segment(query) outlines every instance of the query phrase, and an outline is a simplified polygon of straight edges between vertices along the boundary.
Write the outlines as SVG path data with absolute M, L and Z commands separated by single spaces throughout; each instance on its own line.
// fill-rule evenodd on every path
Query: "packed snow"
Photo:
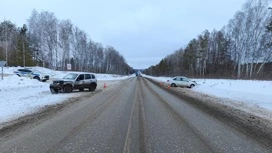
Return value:
M 210 95 L 221 98 L 226 98 L 239 102 L 243 103 L 249 106 L 258 107 L 260 107 L 272 111 L 272 81 L 247 80 L 241 80 L 221 79 L 190 79 L 197 82 L 197 85 L 192 90 L 209 95 Z M 165 77 L 160 77 L 144 76 L 155 80 L 161 82 L 167 83 L 167 80 L 169 80 L 173 78 Z
M 37 80 L 24 77 L 19 77 L 13 72 L 22 67 L 12 67 L 6 68 L 5 66 L 4 71 L 4 78 L 2 81 L 0 77 L 0 124 L 17 118 L 22 116 L 36 112 L 42 108 L 48 105 L 52 105 L 60 103 L 69 98 L 74 97 L 80 96 L 80 93 L 62 94 L 51 94 L 49 88 L 49 84 L 53 81 L 51 80 L 44 83 Z M 71 71 L 54 71 L 46 68 L 38 67 L 32 67 L 29 69 L 37 70 L 41 72 L 50 76 L 50 78 L 55 79 L 61 78 Z M 106 74 L 95 74 L 96 77 L 101 83 L 112 80 L 122 80 L 132 76 L 125 76 Z

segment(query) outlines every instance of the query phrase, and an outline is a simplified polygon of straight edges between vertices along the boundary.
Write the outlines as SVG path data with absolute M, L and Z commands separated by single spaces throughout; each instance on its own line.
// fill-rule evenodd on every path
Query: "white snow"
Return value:
M 246 103 L 250 105 L 261 106 L 259 107 L 265 108 L 269 110 L 272 110 L 272 81 L 268 81 L 246 80 L 233 80 L 213 79 L 195 79 L 198 83 L 197 87 L 193 90 L 195 90 L 202 93 L 213 95 L 219 97 L 228 98 L 233 100 L 240 101 Z
M 272 111 L 272 81 L 268 81 L 248 80 L 240 80 L 220 79 L 191 79 L 193 80 L 197 82 L 197 83 L 196 87 L 192 89 L 192 90 L 209 95 L 210 95 L 221 98 L 227 98 L 237 102 L 240 102 L 252 107 L 259 107 Z M 168 80 L 172 79 L 168 77 L 157 77 L 145 76 L 161 82 L 167 83 L 167 79 Z
M 58 78 L 62 78 L 67 74 L 76 71 L 55 71 L 47 68 L 39 67 L 27 67 L 27 68 L 40 71 L 41 72 L 50 76 L 50 78 L 56 79 Z M 134 75 L 129 76 L 125 76 L 112 74 L 102 74 L 94 73 L 97 78 L 97 80 L 121 80 L 126 79 Z M 4 74 L 9 75 L 15 74 L 14 73 L 14 71 L 18 70 L 16 69 L 21 69 L 24 67 L 4 67 Z

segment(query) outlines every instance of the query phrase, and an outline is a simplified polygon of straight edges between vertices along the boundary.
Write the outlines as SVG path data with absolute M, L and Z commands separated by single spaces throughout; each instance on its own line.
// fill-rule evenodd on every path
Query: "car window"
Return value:
M 84 74 L 80 74 L 77 79 L 77 80 L 81 81 L 79 80 L 84 80 Z
M 72 73 L 70 73 L 63 78 L 64 79 L 73 80 L 79 75 Z
M 33 70 L 32 72 L 36 74 L 41 74 L 41 72 L 37 70 Z
M 177 80 L 177 78 L 172 79 L 175 80 Z
M 28 73 L 32 71 L 25 69 L 19 69 L 18 71 Z
M 92 74 L 91 77 L 92 75 L 92 79 L 95 79 L 95 75 Z
M 91 79 L 91 75 L 89 74 L 85 74 L 85 79 Z
M 180 78 L 180 81 L 184 81 L 184 79 L 182 78 Z

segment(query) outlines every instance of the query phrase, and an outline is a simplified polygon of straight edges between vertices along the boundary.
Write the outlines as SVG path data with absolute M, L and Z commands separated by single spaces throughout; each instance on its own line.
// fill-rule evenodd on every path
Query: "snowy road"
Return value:
M 145 79 L 141 78 L 130 78 L 114 88 L 99 93 L 88 99 L 70 106 L 55 114 L 49 118 L 43 119 L 34 123 L 0 135 L 0 152 L 94 152 L 100 152 L 104 153 L 109 152 L 131 152 L 135 153 L 140 152 L 206 152 L 247 152 L 272 152 L 271 146 L 268 146 L 262 143 L 262 138 L 253 137 L 245 131 L 236 127 L 231 126 L 224 121 L 207 114 L 190 104 L 167 92 Z

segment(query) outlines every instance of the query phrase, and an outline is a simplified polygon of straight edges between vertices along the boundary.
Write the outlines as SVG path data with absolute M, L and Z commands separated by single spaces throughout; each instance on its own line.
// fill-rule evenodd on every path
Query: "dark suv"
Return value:
M 88 73 L 78 73 L 74 72 L 76 73 L 71 73 L 67 74 L 64 78 L 60 80 L 56 80 L 51 84 L 50 85 L 50 90 L 52 94 L 57 93 L 61 91 L 62 92 L 70 93 L 71 92 L 75 89 L 80 89 L 78 90 L 82 91 L 86 88 L 90 90 L 88 91 L 95 91 L 95 90 L 97 86 L 97 81 L 94 74 Z

